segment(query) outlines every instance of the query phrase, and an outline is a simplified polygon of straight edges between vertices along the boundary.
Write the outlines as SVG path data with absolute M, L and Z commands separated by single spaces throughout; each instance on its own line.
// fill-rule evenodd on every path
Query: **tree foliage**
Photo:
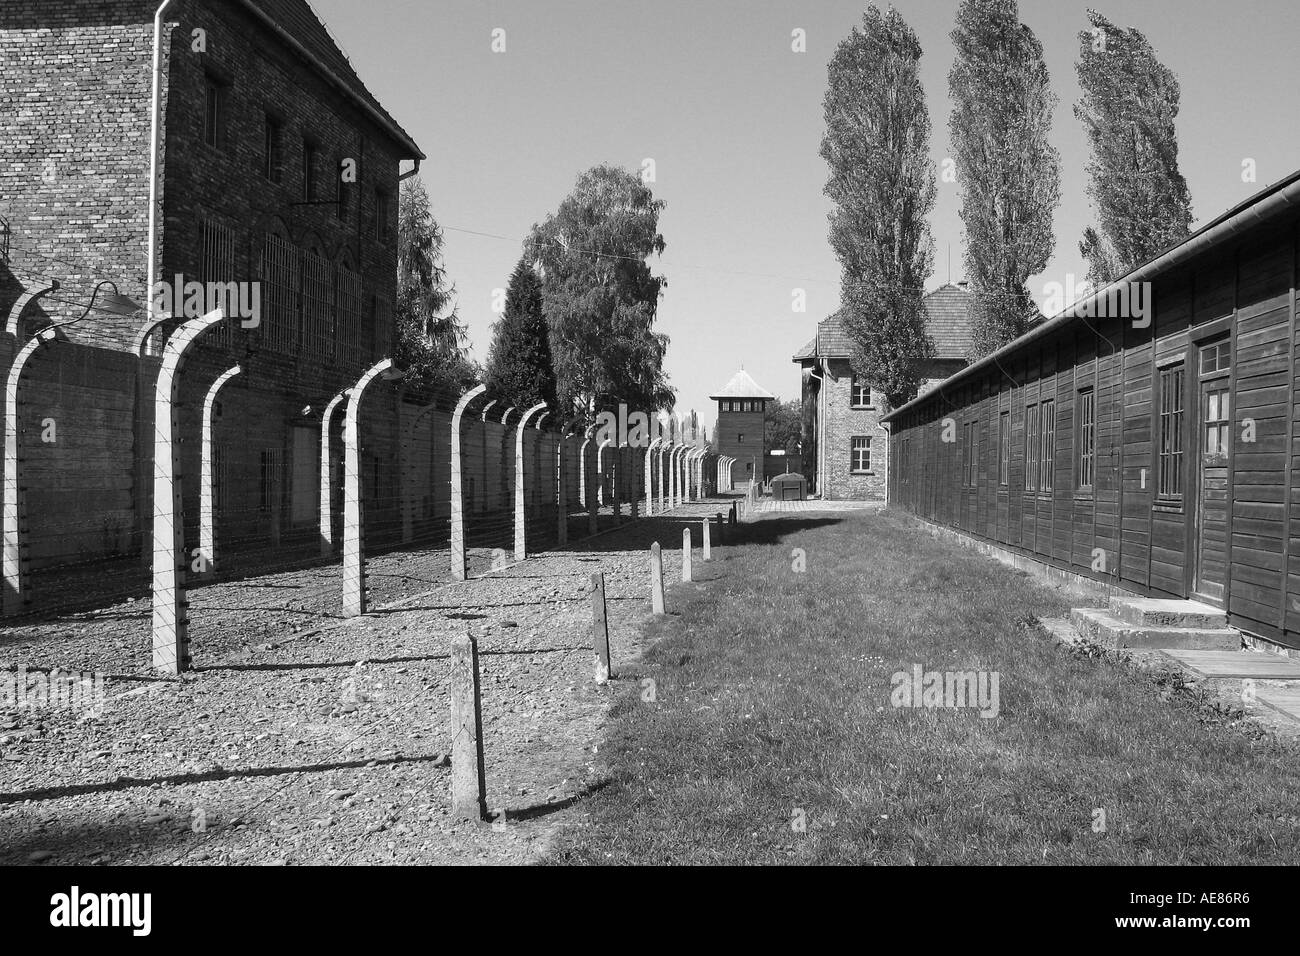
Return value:
M 864 14 L 862 24 L 840 43 L 828 67 L 828 86 L 824 99 L 825 131 L 820 151 L 830 170 L 824 192 L 836 205 L 830 216 L 830 241 L 841 264 L 841 318 L 853 344 L 851 360 L 855 371 L 898 405 L 914 396 L 923 378 L 923 365 L 934 355 L 921 302 L 924 284 L 932 266 L 932 243 L 927 218 L 935 202 L 935 174 L 929 155 L 930 120 L 919 75 L 921 48 L 914 32 L 894 8 L 883 14 L 873 5 Z
M 556 408 L 556 385 L 549 339 L 549 327 L 543 312 L 542 281 L 530 263 L 520 260 L 509 279 L 502 318 L 493 326 L 493 337 L 483 379 L 492 393 L 514 406 L 527 408 L 543 401 Z
M 430 389 L 463 387 L 476 380 L 477 370 L 467 357 L 465 346 L 467 335 L 454 306 L 454 287 L 449 281 L 443 260 L 443 233 L 433 216 L 427 192 L 417 176 L 403 181 L 400 195 L 398 231 L 398 291 L 395 312 L 395 336 L 393 355 L 396 366 L 407 370 L 407 384 Z
M 1096 211 L 1096 227 L 1087 227 L 1079 248 L 1090 264 L 1089 279 L 1097 288 L 1113 281 L 1190 234 L 1192 220 L 1190 192 L 1179 168 L 1175 121 L 1179 111 L 1180 89 L 1176 76 L 1160 62 L 1147 39 L 1139 30 L 1120 28 L 1099 13 L 1088 10 L 1091 29 L 1079 32 L 1080 56 L 1076 69 L 1083 93 L 1073 112 L 1084 125 L 1091 149 L 1088 194 Z
M 783 402 L 778 398 L 770 403 L 767 418 L 765 452 L 780 450 L 790 453 L 798 453 L 802 439 L 803 417 L 803 402 L 792 400 Z
M 567 414 L 591 416 L 624 403 L 634 409 L 650 412 L 672 406 L 674 394 L 662 370 L 668 337 L 654 330 L 658 301 L 667 280 L 653 273 L 647 259 L 664 251 L 665 243 L 658 231 L 658 217 L 665 205 L 636 174 L 610 165 L 598 165 L 580 175 L 572 192 L 544 222 L 534 227 L 525 245 L 525 257 L 539 265 L 543 279 L 543 309 L 549 330 L 559 406 Z
M 972 299 L 972 361 L 993 351 L 1022 334 L 1039 314 L 1025 283 L 1044 269 L 1054 249 L 1053 215 L 1060 198 L 1059 155 L 1048 139 L 1056 102 L 1038 38 L 1019 20 L 1016 0 L 962 0 L 951 36 L 957 56 L 948 76 L 952 108 L 949 126 L 962 202 L 960 213 L 966 233 L 965 263 Z

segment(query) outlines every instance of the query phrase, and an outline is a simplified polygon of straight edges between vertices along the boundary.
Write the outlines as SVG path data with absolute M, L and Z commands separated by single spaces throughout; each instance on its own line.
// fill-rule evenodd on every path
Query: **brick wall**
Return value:
M 822 385 L 826 404 L 824 433 L 820 436 L 824 449 L 824 472 L 819 479 L 825 496 L 832 499 L 872 499 L 884 497 L 886 481 L 886 464 L 887 432 L 878 423 L 885 411 L 878 405 L 870 409 L 856 409 L 851 406 L 852 371 L 848 359 L 831 359 L 829 363 L 829 374 Z M 851 440 L 855 435 L 871 438 L 871 471 L 867 474 L 853 473 L 851 469 Z

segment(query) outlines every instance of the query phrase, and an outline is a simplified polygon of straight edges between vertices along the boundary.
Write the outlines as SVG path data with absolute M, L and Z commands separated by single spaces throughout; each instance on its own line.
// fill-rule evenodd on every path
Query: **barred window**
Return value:
M 1011 452 L 1011 424 L 1009 411 L 1004 411 L 999 414 L 999 485 L 1005 487 L 1009 485 L 1009 479 Z
M 297 297 L 300 286 L 300 269 L 298 252 L 291 243 L 273 234 L 266 234 L 262 258 L 262 314 L 261 318 L 262 344 L 266 349 L 291 355 L 298 347 Z
M 333 337 L 334 287 L 332 267 L 326 259 L 305 251 L 302 256 L 302 305 L 303 349 L 309 354 L 327 357 L 332 355 Z
M 211 75 L 205 75 L 204 86 L 205 86 L 203 139 L 205 144 L 215 149 L 223 149 L 225 145 L 225 109 L 226 95 L 223 83 Z
M 337 293 L 336 324 L 335 338 L 340 359 L 349 362 L 354 361 L 359 351 L 362 319 L 362 283 L 360 275 L 343 265 L 336 270 Z
M 1181 364 L 1161 371 L 1159 381 L 1159 448 L 1158 491 L 1162 498 L 1181 498 L 1183 493 L 1182 472 L 1183 444 L 1183 396 L 1184 370 Z
M 1077 428 L 1078 440 L 1078 459 L 1076 485 L 1080 491 L 1091 491 L 1094 483 L 1095 439 L 1095 395 L 1093 389 L 1089 388 L 1079 392 L 1077 397 L 1078 405 L 1078 424 Z
M 1038 491 L 1043 492 L 1053 491 L 1054 469 L 1055 421 L 1054 400 L 1048 400 L 1041 403 L 1040 410 L 1041 446 Z
M 1024 482 L 1024 491 L 1031 492 L 1038 488 L 1040 478 L 1041 428 L 1041 410 L 1038 405 L 1031 405 L 1026 407 L 1025 444 L 1025 462 L 1026 472 Z
M 199 280 L 208 289 L 208 283 L 230 283 L 236 280 L 235 234 L 233 230 L 211 219 L 203 219 L 200 224 L 201 236 L 201 253 L 199 273 Z M 232 323 L 228 321 L 220 324 L 213 332 L 214 340 L 222 344 L 228 344 L 232 337 Z

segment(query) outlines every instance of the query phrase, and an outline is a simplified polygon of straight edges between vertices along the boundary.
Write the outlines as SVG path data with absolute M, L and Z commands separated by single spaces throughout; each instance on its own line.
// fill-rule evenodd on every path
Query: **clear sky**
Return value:
M 487 357 L 494 289 L 504 287 L 529 227 L 557 207 L 582 169 L 606 161 L 638 170 L 646 158 L 655 161 L 654 192 L 668 203 L 660 224 L 668 248 L 655 267 L 668 278 L 657 325 L 672 338 L 666 364 L 682 412 L 696 407 L 711 428 L 715 412 L 707 397 L 742 364 L 758 382 L 783 398 L 798 397 L 799 377 L 790 357 L 838 305 L 838 264 L 826 240 L 825 166 L 818 154 L 827 63 L 839 41 L 860 19 L 866 4 L 848 0 L 311 0 L 364 80 L 430 157 L 421 170 L 438 221 L 447 228 L 446 259 L 477 359 Z M 1021 0 L 1021 16 L 1040 39 L 1058 98 L 1054 141 L 1062 156 L 1062 203 L 1056 214 L 1056 255 L 1031 288 L 1087 273 L 1076 242 L 1090 218 L 1084 172 L 1088 152 L 1071 108 L 1080 94 L 1073 66 L 1090 4 L 1118 24 L 1142 29 L 1181 82 L 1180 160 L 1191 190 L 1197 225 L 1300 166 L 1300 126 L 1294 100 L 1300 85 L 1300 5 L 1293 0 Z M 895 4 L 920 37 L 936 162 L 949 155 L 947 83 L 956 0 L 900 0 Z M 941 183 L 931 225 L 937 249 L 931 288 L 947 281 L 950 244 L 953 282 L 964 277 L 957 186 Z M 1257 183 L 1242 182 L 1242 161 L 1255 160 Z M 806 53 L 791 51 L 794 29 L 806 31 Z M 806 312 L 792 311 L 794 289 L 806 289 Z M 505 53 L 492 52 L 493 30 L 505 30 Z

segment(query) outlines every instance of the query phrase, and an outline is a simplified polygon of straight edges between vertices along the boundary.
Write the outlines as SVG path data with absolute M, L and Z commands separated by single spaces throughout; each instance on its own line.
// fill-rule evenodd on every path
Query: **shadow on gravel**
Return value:
M 123 777 L 99 783 L 43 788 L 13 793 L 0 793 L 0 805 L 32 801 L 53 800 L 96 793 L 114 792 L 139 787 L 152 787 L 164 785 L 186 785 L 223 780 L 305 773 L 314 773 L 407 763 L 440 762 L 444 756 L 441 752 L 425 756 L 398 756 L 381 759 L 364 758 L 356 760 L 295 766 L 282 766 L 211 771 L 144 778 Z
M 579 803 L 607 787 L 611 781 L 603 779 L 588 786 L 581 791 L 577 793 L 558 801 L 534 805 L 517 810 L 506 807 L 506 814 L 507 820 L 519 822 L 543 818 L 549 815 L 566 809 Z

